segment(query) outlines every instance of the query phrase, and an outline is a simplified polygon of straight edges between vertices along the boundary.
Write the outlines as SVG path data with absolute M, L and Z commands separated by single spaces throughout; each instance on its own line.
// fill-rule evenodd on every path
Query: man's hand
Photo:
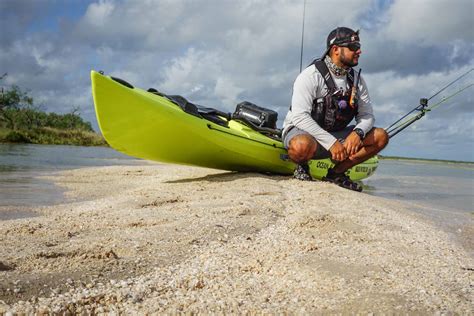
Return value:
M 344 146 L 338 141 L 336 141 L 331 147 L 329 150 L 332 156 L 332 159 L 336 161 L 344 161 L 346 158 L 347 160 L 348 155 Z
M 358 134 L 354 132 L 351 132 L 344 142 L 344 147 L 348 155 L 351 156 L 357 153 L 361 147 L 362 146 L 362 142 Z

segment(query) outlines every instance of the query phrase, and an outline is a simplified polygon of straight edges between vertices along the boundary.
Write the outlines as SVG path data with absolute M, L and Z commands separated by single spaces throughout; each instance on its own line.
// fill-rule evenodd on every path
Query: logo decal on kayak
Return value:
M 322 161 L 318 161 L 316 165 L 317 168 L 322 169 L 328 169 L 330 168 L 330 164 Z

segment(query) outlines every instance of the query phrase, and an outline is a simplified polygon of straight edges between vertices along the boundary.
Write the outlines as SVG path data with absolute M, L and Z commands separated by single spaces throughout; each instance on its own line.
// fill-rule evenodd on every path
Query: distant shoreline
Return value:
M 95 132 L 79 128 L 62 129 L 49 127 L 41 127 L 30 129 L 12 129 L 0 127 L 0 143 L 9 144 L 25 144 L 48 145 L 63 145 L 86 146 L 108 146 L 103 136 Z
M 468 161 L 447 160 L 439 159 L 416 158 L 405 157 L 395 156 L 386 156 L 378 155 L 379 159 L 384 160 L 400 160 L 416 162 L 427 162 L 442 163 L 459 164 L 470 165 L 474 165 L 474 162 Z

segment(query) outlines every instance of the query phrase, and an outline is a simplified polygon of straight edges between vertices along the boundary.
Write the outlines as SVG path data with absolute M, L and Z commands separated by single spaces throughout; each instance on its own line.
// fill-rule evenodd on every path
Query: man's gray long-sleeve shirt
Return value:
M 284 136 L 291 126 L 295 126 L 307 132 L 315 138 L 325 149 L 329 150 L 337 139 L 321 127 L 311 116 L 313 101 L 324 96 L 328 93 L 328 89 L 321 74 L 313 64 L 302 71 L 295 80 L 291 104 L 291 109 L 288 113 L 284 121 L 283 128 L 283 134 Z M 358 87 L 358 113 L 355 118 L 357 123 L 356 128 L 362 129 L 365 134 L 371 130 L 374 125 L 375 120 L 371 103 L 367 87 L 362 75 Z M 347 76 L 338 77 L 331 73 L 337 87 L 341 88 L 345 91 L 348 89 Z

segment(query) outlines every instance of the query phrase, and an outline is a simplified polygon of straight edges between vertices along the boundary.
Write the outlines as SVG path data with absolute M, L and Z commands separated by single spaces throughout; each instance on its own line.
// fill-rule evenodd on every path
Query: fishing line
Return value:
M 384 129 L 388 130 L 408 116 L 412 113 L 416 111 L 421 111 L 427 107 L 428 101 L 435 97 L 440 93 L 459 80 L 474 70 L 474 68 L 472 68 L 448 84 L 433 95 L 430 98 L 426 99 L 421 99 L 420 102 L 421 104 L 416 107 L 396 121 L 389 126 Z
M 472 71 L 474 70 L 474 68 L 471 68 L 471 69 L 453 81 L 444 87 L 428 99 L 428 101 L 435 97 L 436 96 L 450 86 L 468 74 Z

